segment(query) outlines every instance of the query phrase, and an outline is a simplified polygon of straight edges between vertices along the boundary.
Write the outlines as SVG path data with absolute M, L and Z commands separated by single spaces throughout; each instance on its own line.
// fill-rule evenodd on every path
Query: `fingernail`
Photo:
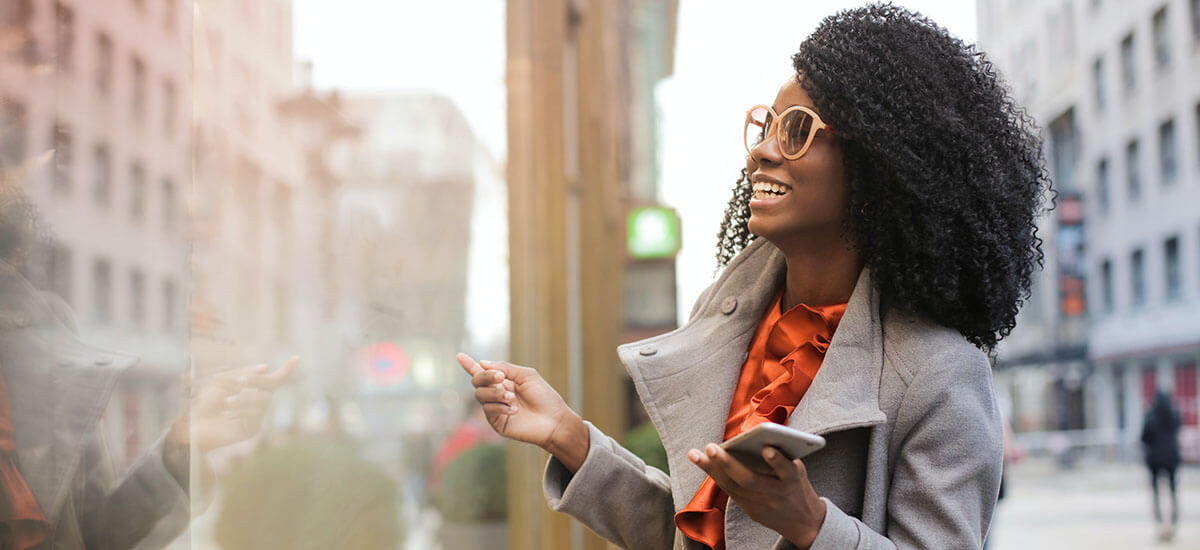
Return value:
M 709 444 L 706 448 L 707 454 L 710 456 L 715 456 L 717 453 L 717 446 L 712 444 Z
M 770 459 L 775 459 L 776 457 L 776 452 L 774 449 L 768 448 L 764 451 L 764 454 L 765 458 Z
M 510 401 L 514 399 L 515 397 L 514 393 L 510 392 L 506 392 L 504 396 L 504 399 Z
M 688 452 L 688 457 L 692 462 L 697 462 L 701 459 L 702 455 L 698 450 L 693 449 Z
M 503 376 L 503 372 L 496 372 L 493 376 L 494 380 L 498 381 L 502 380 Z

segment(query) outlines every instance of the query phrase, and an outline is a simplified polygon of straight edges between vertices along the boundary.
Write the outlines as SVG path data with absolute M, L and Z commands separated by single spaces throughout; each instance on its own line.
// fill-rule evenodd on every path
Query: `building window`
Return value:
M 1160 125 L 1158 133 L 1159 141 L 1159 157 L 1160 171 L 1163 184 L 1169 184 L 1174 183 L 1178 175 L 1178 168 L 1177 151 L 1174 121 L 1170 119 Z
M 98 92 L 103 96 L 107 96 L 111 92 L 114 69 L 113 55 L 113 44 L 111 38 L 106 34 L 102 32 L 97 34 L 96 47 L 96 87 Z
M 131 78 L 132 93 L 131 100 L 131 110 L 134 116 L 139 119 L 143 118 L 145 112 L 146 92 L 146 71 L 144 63 L 139 57 L 133 56 L 131 62 L 132 73 Z
M 1165 297 L 1167 302 L 1172 302 L 1179 301 L 1182 297 L 1183 289 L 1181 267 L 1179 255 L 1179 239 L 1176 235 L 1164 241 L 1165 292 Z
M 98 144 L 93 148 L 92 178 L 93 200 L 96 205 L 106 207 L 110 204 L 111 196 L 111 155 L 107 145 Z
M 1110 186 L 1111 188 L 1109 162 L 1107 157 L 1102 157 L 1097 166 L 1097 195 L 1100 211 L 1107 214 L 1110 208 Z
M 22 104 L 7 98 L 0 98 L 0 169 L 9 170 L 24 161 L 27 129 L 26 120 L 26 109 Z
M 163 308 L 163 328 L 164 332 L 171 333 L 175 332 L 176 304 L 176 284 L 171 278 L 164 281 L 162 288 Z
M 93 319 L 99 324 L 108 324 L 112 322 L 112 291 L 111 266 L 107 260 L 98 259 L 94 261 L 92 268 L 93 312 Z
M 1136 85 L 1136 61 L 1134 55 L 1134 34 L 1131 32 L 1121 41 L 1120 50 L 1122 70 L 1122 80 L 1124 89 L 1127 93 L 1133 91 Z
M 60 123 L 55 123 L 52 130 L 52 146 L 54 150 L 54 173 L 53 190 L 57 193 L 64 193 L 69 192 L 71 185 L 71 177 L 73 161 L 73 149 L 72 136 L 68 127 Z
M 1104 313 L 1112 313 L 1115 308 L 1112 267 L 1112 262 L 1108 259 L 1104 259 L 1100 266 L 1101 283 L 1102 305 Z
M 1094 91 L 1094 99 L 1098 110 L 1103 109 L 1106 105 L 1106 91 L 1104 79 L 1104 68 L 1103 57 L 1096 59 L 1093 64 L 1092 71 Z
M 133 326 L 141 328 L 145 326 L 145 279 L 143 273 L 137 269 L 133 269 L 130 274 L 130 321 Z
M 69 304 L 73 300 L 72 283 L 73 278 L 72 271 L 72 257 L 70 249 L 60 243 L 55 243 L 52 247 L 49 266 L 47 268 L 47 277 L 51 286 L 51 291 Z
M 1134 139 L 1127 144 L 1126 149 L 1126 177 L 1129 196 L 1131 201 L 1135 201 L 1140 197 L 1141 189 L 1140 171 L 1139 166 L 1140 158 L 1138 141 Z
M 1167 21 L 1167 9 L 1165 6 L 1155 12 L 1152 18 L 1152 27 L 1156 65 L 1159 69 L 1163 69 L 1169 66 L 1170 62 L 1170 44 L 1169 27 Z
M 1193 40 L 1200 42 L 1200 0 L 1190 0 L 1191 25 L 1193 36 Z
M 170 234 L 174 231 L 177 213 L 176 205 L 177 199 L 175 185 L 169 178 L 162 181 L 162 215 L 163 229 L 165 233 Z
M 1142 249 L 1138 248 L 1132 252 L 1130 265 L 1131 273 L 1131 297 L 1133 308 L 1139 308 L 1145 305 L 1146 297 L 1144 262 L 1144 253 Z
M 146 194 L 147 188 L 145 170 L 140 162 L 135 161 L 131 164 L 130 173 L 130 216 L 133 221 L 140 222 L 145 218 L 146 202 Z
M 165 134 L 169 136 L 173 134 L 175 129 L 176 121 L 177 93 L 175 83 L 168 78 L 163 80 L 163 129 Z
M 74 11 L 61 3 L 56 3 L 56 66 L 58 71 L 63 72 L 71 71 L 73 64 L 74 22 Z

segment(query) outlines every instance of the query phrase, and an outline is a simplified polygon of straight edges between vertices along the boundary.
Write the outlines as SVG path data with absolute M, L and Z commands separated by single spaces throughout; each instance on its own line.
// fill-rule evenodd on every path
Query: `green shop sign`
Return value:
M 673 256 L 680 249 L 680 220 L 673 209 L 659 206 L 638 207 L 630 211 L 627 220 L 627 249 L 631 257 L 638 259 L 664 258 Z

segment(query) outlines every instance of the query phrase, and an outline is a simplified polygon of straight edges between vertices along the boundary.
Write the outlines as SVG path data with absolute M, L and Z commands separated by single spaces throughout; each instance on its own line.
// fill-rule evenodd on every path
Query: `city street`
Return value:
M 990 548 L 999 550 L 1014 549 L 1070 549 L 1200 548 L 1200 468 L 1184 466 L 1178 472 L 1180 521 L 1174 542 L 1156 543 L 1148 475 L 1143 465 L 1135 462 L 1080 463 L 1074 470 L 1059 471 L 1051 459 L 1031 458 L 1009 467 L 1006 498 L 1000 502 L 993 524 Z M 1168 510 L 1164 493 L 1163 497 L 1164 513 Z

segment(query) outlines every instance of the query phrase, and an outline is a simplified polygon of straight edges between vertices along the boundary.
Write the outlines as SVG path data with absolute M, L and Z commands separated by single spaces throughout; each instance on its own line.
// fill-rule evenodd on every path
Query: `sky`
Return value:
M 684 319 L 697 295 L 712 281 L 715 265 L 715 235 L 732 187 L 746 154 L 740 137 L 745 110 L 756 103 L 771 103 L 780 84 L 791 72 L 790 55 L 825 15 L 864 3 L 844 0 L 743 0 L 736 2 L 712 0 L 680 0 L 675 73 L 658 86 L 659 113 L 662 118 L 662 200 L 680 212 L 684 243 L 677 262 L 679 316 Z M 336 88 L 350 92 L 423 89 L 444 94 L 458 104 L 477 135 L 497 159 L 505 154 L 505 6 L 503 0 L 294 0 L 294 44 L 296 57 L 313 61 L 313 86 L 322 89 Z M 912 0 L 893 2 L 925 14 L 967 42 L 974 42 L 977 32 L 974 0 Z

